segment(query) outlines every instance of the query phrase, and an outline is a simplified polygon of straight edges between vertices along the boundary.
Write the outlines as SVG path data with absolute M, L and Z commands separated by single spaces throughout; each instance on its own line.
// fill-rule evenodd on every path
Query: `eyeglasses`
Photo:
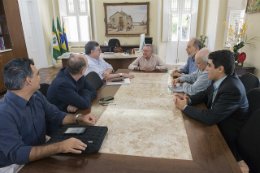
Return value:
M 150 50 L 144 50 L 142 51 L 146 53 L 152 51 Z
M 103 50 L 100 49 L 96 49 L 98 50 L 94 50 L 100 52 Z

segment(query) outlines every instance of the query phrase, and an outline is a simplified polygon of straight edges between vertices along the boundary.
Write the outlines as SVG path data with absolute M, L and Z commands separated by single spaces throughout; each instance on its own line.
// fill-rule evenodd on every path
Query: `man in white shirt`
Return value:
M 86 72 L 84 73 L 85 77 L 89 72 L 93 71 L 97 73 L 103 81 L 104 80 L 105 80 L 118 77 L 130 78 L 134 78 L 134 75 L 122 73 L 116 74 L 112 74 L 113 72 L 113 67 L 109 64 L 101 57 L 100 58 L 101 49 L 98 43 L 94 41 L 89 41 L 85 46 L 85 55 L 88 60 L 88 66 Z
M 167 67 L 166 67 L 164 62 L 161 60 L 159 56 L 154 54 L 154 48 L 152 44 L 146 44 L 143 49 L 143 55 L 138 57 L 136 60 L 129 65 L 128 69 L 132 70 L 147 71 L 162 70 L 160 71 L 167 70 Z

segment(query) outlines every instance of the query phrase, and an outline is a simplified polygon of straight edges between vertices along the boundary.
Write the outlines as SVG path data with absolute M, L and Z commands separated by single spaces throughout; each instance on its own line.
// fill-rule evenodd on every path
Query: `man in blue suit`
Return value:
M 216 51 L 209 54 L 209 58 L 208 65 L 206 69 L 208 72 L 208 78 L 212 80 L 212 84 L 205 90 L 194 95 L 189 98 L 186 95 L 182 96 L 178 94 L 174 95 L 176 96 L 174 100 L 176 107 L 180 109 L 188 116 L 194 119 L 207 125 L 212 125 L 217 124 L 222 134 L 234 156 L 239 162 L 240 158 L 237 152 L 237 148 L 236 144 L 237 138 L 242 128 L 246 122 L 248 118 L 248 108 L 249 106 L 244 86 L 238 77 L 234 72 L 234 66 L 235 64 L 233 54 L 228 50 L 219 50 L 221 51 Z M 209 110 L 204 110 L 190 106 L 204 102 Z
M 66 67 L 62 67 L 56 77 L 52 82 L 48 89 L 47 94 L 47 98 L 49 102 L 57 106 L 61 111 L 66 112 L 75 112 L 79 109 L 85 109 L 89 108 L 91 100 L 97 96 L 97 92 L 96 91 L 91 84 L 87 81 L 85 77 L 83 76 L 86 70 L 88 62 L 84 55 L 76 54 L 71 54 Z

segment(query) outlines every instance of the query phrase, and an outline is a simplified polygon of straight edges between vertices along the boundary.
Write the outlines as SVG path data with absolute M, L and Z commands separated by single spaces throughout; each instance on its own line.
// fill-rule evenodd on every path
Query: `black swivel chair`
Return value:
M 240 153 L 242 159 L 245 161 L 249 168 L 249 173 L 260 173 L 260 109 L 259 109 L 252 114 L 247 122 L 241 131 L 239 136 L 238 139 L 238 147 L 239 155 Z
M 99 76 L 96 72 L 92 71 L 93 72 L 88 73 L 85 78 L 86 78 L 89 83 L 90 81 L 90 83 L 97 91 L 103 84 L 103 82 Z
M 118 39 L 112 38 L 114 39 L 110 39 L 108 43 L 108 50 L 112 52 L 114 52 L 113 47 L 116 47 L 116 43 L 118 43 L 118 46 L 121 47 L 120 42 Z
M 49 86 L 50 85 L 46 83 L 42 83 L 41 82 L 39 91 L 45 96 L 47 95 L 47 91 Z
M 260 109 L 260 88 L 255 88 L 251 90 L 247 93 L 247 97 L 249 104 L 249 116 L 253 114 L 256 110 Z
M 241 81 L 245 87 L 246 91 L 247 94 L 251 89 L 256 88 L 259 86 L 259 79 L 254 75 L 250 73 L 245 73 L 247 74 L 242 75 L 240 78 Z

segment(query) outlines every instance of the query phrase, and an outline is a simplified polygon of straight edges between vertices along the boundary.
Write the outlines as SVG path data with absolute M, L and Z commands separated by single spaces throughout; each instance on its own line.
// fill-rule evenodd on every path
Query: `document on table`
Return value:
M 112 82 L 108 81 L 107 80 L 106 85 L 126 85 L 131 83 L 129 78 L 125 78 L 124 81 L 116 82 Z
M 178 86 L 175 88 L 174 88 L 170 85 L 167 86 L 175 93 L 178 92 L 185 92 L 183 90 L 183 86 Z

